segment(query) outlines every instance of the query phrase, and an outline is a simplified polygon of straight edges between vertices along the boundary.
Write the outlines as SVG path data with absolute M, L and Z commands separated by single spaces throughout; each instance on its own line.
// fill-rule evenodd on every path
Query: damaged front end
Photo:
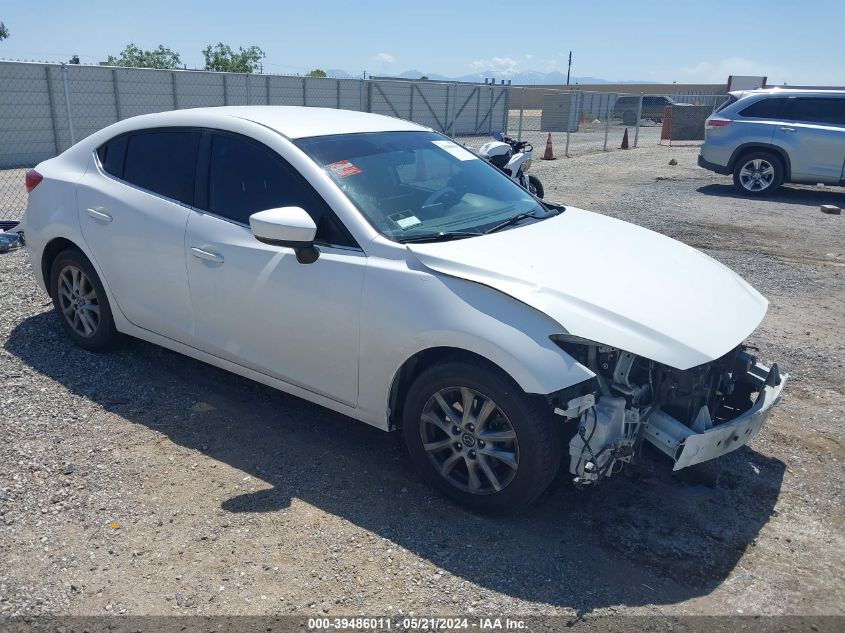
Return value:
M 596 374 L 595 380 L 570 388 L 557 395 L 554 401 L 556 414 L 577 422 L 578 428 L 569 445 L 570 471 L 578 484 L 589 484 L 616 473 L 627 463 L 632 463 L 638 455 L 643 441 L 648 441 L 672 459 L 677 470 L 719 457 L 746 444 L 757 434 L 780 397 L 787 375 L 781 375 L 776 363 L 770 368 L 759 363 L 746 346 L 740 345 L 718 359 L 686 370 L 679 370 L 635 355 L 628 352 L 568 335 L 556 335 L 552 339 L 572 357 Z

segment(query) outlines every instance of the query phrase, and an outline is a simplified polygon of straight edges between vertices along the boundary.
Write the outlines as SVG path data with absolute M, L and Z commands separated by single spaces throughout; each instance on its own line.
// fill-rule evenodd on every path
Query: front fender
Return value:
M 477 283 L 424 270 L 409 269 L 404 263 L 394 262 L 375 263 L 369 267 L 363 290 L 359 392 L 360 418 L 383 429 L 388 429 L 388 408 L 391 384 L 405 362 L 412 356 L 433 348 L 453 348 L 474 353 L 490 361 L 507 373 L 527 393 L 548 394 L 591 378 L 595 375 L 558 347 L 548 336 L 561 332 L 560 326 L 548 316 L 496 290 Z

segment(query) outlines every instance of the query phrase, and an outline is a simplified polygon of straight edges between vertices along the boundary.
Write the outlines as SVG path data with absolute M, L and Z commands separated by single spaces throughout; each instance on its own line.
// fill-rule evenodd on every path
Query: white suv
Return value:
M 99 351 L 113 344 L 119 332 L 144 339 L 266 384 L 386 430 L 401 427 L 410 455 L 425 480 L 454 499 L 480 510 L 506 511 L 531 503 L 549 485 L 564 458 L 579 483 L 594 482 L 635 459 L 644 440 L 658 446 L 676 470 L 711 459 L 746 444 L 760 429 L 785 384 L 777 368 L 760 366 L 741 345 L 764 316 L 768 302 L 732 271 L 692 248 L 651 231 L 587 211 L 543 203 L 461 145 L 418 125 L 379 115 L 313 108 L 227 107 L 152 114 L 125 120 L 98 132 L 26 174 L 29 203 L 21 227 L 38 283 L 50 294 L 66 334 L 82 348 Z
M 721 174 L 732 174 L 736 188 L 746 195 L 761 195 L 770 193 L 783 183 L 845 185 L 845 91 L 816 90 L 767 89 L 748 92 L 735 92 L 706 122 L 706 136 L 698 160 L 700 166 Z

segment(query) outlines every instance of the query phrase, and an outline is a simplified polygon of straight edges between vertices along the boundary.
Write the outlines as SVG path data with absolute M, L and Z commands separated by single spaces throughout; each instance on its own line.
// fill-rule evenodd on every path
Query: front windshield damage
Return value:
M 523 222 L 543 220 L 560 212 L 562 207 L 544 204 L 470 151 L 441 135 L 433 132 L 377 132 L 305 138 L 295 143 L 322 166 L 377 231 L 392 240 L 404 243 L 461 239 L 511 227 Z

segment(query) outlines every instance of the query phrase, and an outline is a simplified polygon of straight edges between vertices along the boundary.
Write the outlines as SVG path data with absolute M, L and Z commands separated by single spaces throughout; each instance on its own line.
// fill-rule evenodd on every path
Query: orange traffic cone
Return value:
M 625 149 L 625 150 L 629 149 L 628 128 L 626 127 L 624 131 L 622 142 L 620 149 Z
M 546 147 L 544 154 L 542 158 L 544 160 L 555 160 L 553 152 L 553 147 L 551 134 L 549 132 L 547 139 Z

